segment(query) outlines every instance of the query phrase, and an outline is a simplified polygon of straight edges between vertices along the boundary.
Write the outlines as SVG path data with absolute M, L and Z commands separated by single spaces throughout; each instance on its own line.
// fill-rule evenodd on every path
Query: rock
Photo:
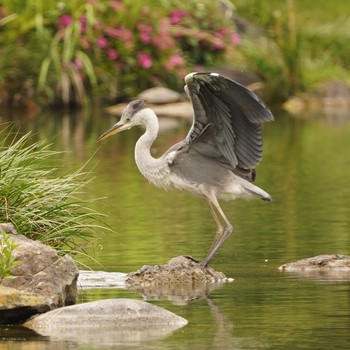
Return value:
M 129 273 L 126 278 L 126 283 L 127 287 L 134 286 L 155 286 L 177 284 L 210 283 L 220 283 L 225 282 L 229 279 L 221 272 L 218 272 L 209 267 L 203 268 L 191 258 L 183 256 L 172 258 L 166 265 L 144 266 L 135 272 Z
M 198 282 L 188 283 L 174 283 L 154 286 L 150 285 L 144 286 L 146 285 L 133 284 L 126 286 L 126 280 L 127 274 L 125 273 L 98 271 L 89 271 L 81 270 L 77 281 L 78 287 L 80 290 L 95 288 L 126 288 L 140 294 L 146 300 L 162 300 L 167 299 L 176 305 L 185 305 L 194 300 L 210 294 L 214 290 L 223 286 L 223 282 L 205 283 Z M 232 279 L 227 279 L 228 283 L 234 280 Z
M 130 341 L 134 342 L 139 341 L 166 336 L 174 330 L 182 327 L 187 324 L 187 320 L 168 311 L 159 307 L 143 301 L 127 299 L 108 299 L 64 307 L 59 309 L 50 311 L 34 318 L 24 325 L 34 330 L 44 336 L 49 336 L 53 339 L 103 345 L 113 345 Z
M 143 99 L 147 102 L 154 104 L 160 104 L 171 103 L 179 101 L 181 99 L 182 95 L 179 93 L 170 89 L 163 87 L 153 87 L 142 92 L 136 97 L 139 99 Z
M 193 111 L 191 103 L 188 100 L 183 102 L 172 103 L 161 105 L 151 104 L 147 104 L 147 107 L 151 108 L 155 112 L 157 116 L 166 117 L 180 117 L 189 119 L 193 118 Z M 120 116 L 127 105 L 126 103 L 122 103 L 113 106 L 107 107 L 106 111 L 111 114 Z
M 21 291 L 11 288 L 0 286 L 0 325 L 11 324 L 17 324 L 21 323 L 25 321 L 35 314 L 45 312 L 49 310 L 49 308 L 44 298 L 36 294 Z
M 209 295 L 215 289 L 221 287 L 223 283 L 233 281 L 233 279 L 229 279 L 221 272 L 216 271 L 209 267 L 203 268 L 191 258 L 183 256 L 172 258 L 166 265 L 160 265 L 150 266 L 146 265 L 137 271 L 127 274 L 125 282 L 127 288 L 132 290 L 140 294 L 144 297 L 151 299 L 162 299 L 166 298 L 174 304 L 181 305 L 187 304 L 191 301 Z
M 229 78 L 234 80 L 240 84 L 246 87 L 250 90 L 258 94 L 263 88 L 263 83 L 256 74 L 250 71 L 238 69 L 234 67 L 230 66 L 225 66 L 221 67 L 209 67 L 204 70 L 208 71 L 212 71 L 219 74 L 223 75 Z
M 344 82 L 338 81 L 326 81 L 311 90 L 289 99 L 283 106 L 285 110 L 294 115 L 305 115 L 319 117 L 320 115 L 328 117 L 331 119 L 343 121 L 349 119 L 350 99 L 350 86 Z
M 13 225 L 14 224 L 8 223 L 0 223 L 0 232 L 3 231 L 8 234 L 13 234 L 17 235 L 18 234 L 16 230 Z
M 4 229 L 10 235 L 10 239 L 14 241 L 18 246 L 13 252 L 14 257 L 19 263 L 12 269 L 11 273 L 14 278 L 2 282 L 2 286 L 14 288 L 18 290 L 37 294 L 43 297 L 50 309 L 72 304 L 76 301 L 77 288 L 76 283 L 79 272 L 72 258 L 67 255 L 60 257 L 54 249 L 40 242 L 31 240 L 15 232 L 14 228 L 2 225 L 0 228 Z
M 164 105 L 156 105 L 150 106 L 157 115 L 157 116 L 178 117 L 189 119 L 193 119 L 193 111 L 192 104 L 187 101 L 183 101 L 185 102 L 171 103 Z
M 348 256 L 337 254 L 333 254 L 331 255 L 321 255 L 309 258 L 306 258 L 295 262 L 289 263 L 284 264 L 279 267 L 279 270 L 286 272 L 297 274 L 303 277 L 306 277 L 311 279 L 329 281 L 350 281 L 350 256 Z
M 337 254 L 330 255 L 321 255 L 309 258 L 302 259 L 295 262 L 283 264 L 278 268 L 283 271 L 288 271 L 292 272 L 296 271 L 317 270 L 339 270 L 350 271 L 350 256 L 343 255 Z
M 99 271 L 92 271 L 80 270 L 78 279 L 77 283 L 79 287 L 83 289 L 96 288 L 125 288 L 125 283 L 126 273 L 111 272 Z

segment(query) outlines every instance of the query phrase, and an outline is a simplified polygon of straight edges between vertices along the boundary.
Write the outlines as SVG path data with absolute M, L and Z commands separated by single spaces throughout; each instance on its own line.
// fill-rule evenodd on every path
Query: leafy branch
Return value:
M 11 240 L 9 235 L 4 231 L 2 231 L 0 239 L 0 283 L 6 279 L 12 278 L 11 270 L 17 265 L 20 264 L 20 261 L 16 260 L 13 254 L 14 250 L 19 246 L 15 242 Z

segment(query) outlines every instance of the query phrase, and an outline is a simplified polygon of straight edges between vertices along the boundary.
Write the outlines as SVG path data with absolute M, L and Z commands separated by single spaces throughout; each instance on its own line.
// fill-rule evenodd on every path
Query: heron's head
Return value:
M 131 128 L 134 126 L 142 124 L 142 118 L 143 114 L 139 113 L 145 108 L 144 100 L 136 100 L 129 103 L 125 108 L 122 113 L 120 120 L 105 132 L 99 137 L 98 142 L 110 136 L 120 132 Z

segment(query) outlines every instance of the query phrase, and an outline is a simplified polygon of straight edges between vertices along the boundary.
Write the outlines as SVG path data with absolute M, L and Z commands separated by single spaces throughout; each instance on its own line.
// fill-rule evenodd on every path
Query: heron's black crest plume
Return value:
M 143 100 L 137 100 L 130 102 L 129 105 L 130 108 L 133 112 L 135 114 L 144 108 L 145 108 L 145 101 Z

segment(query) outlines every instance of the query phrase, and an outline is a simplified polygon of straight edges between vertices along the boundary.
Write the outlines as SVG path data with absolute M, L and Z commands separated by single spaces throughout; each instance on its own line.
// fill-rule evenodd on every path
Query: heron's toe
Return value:
M 198 264 L 202 262 L 201 261 L 192 257 L 193 256 L 185 255 L 184 257 Z

